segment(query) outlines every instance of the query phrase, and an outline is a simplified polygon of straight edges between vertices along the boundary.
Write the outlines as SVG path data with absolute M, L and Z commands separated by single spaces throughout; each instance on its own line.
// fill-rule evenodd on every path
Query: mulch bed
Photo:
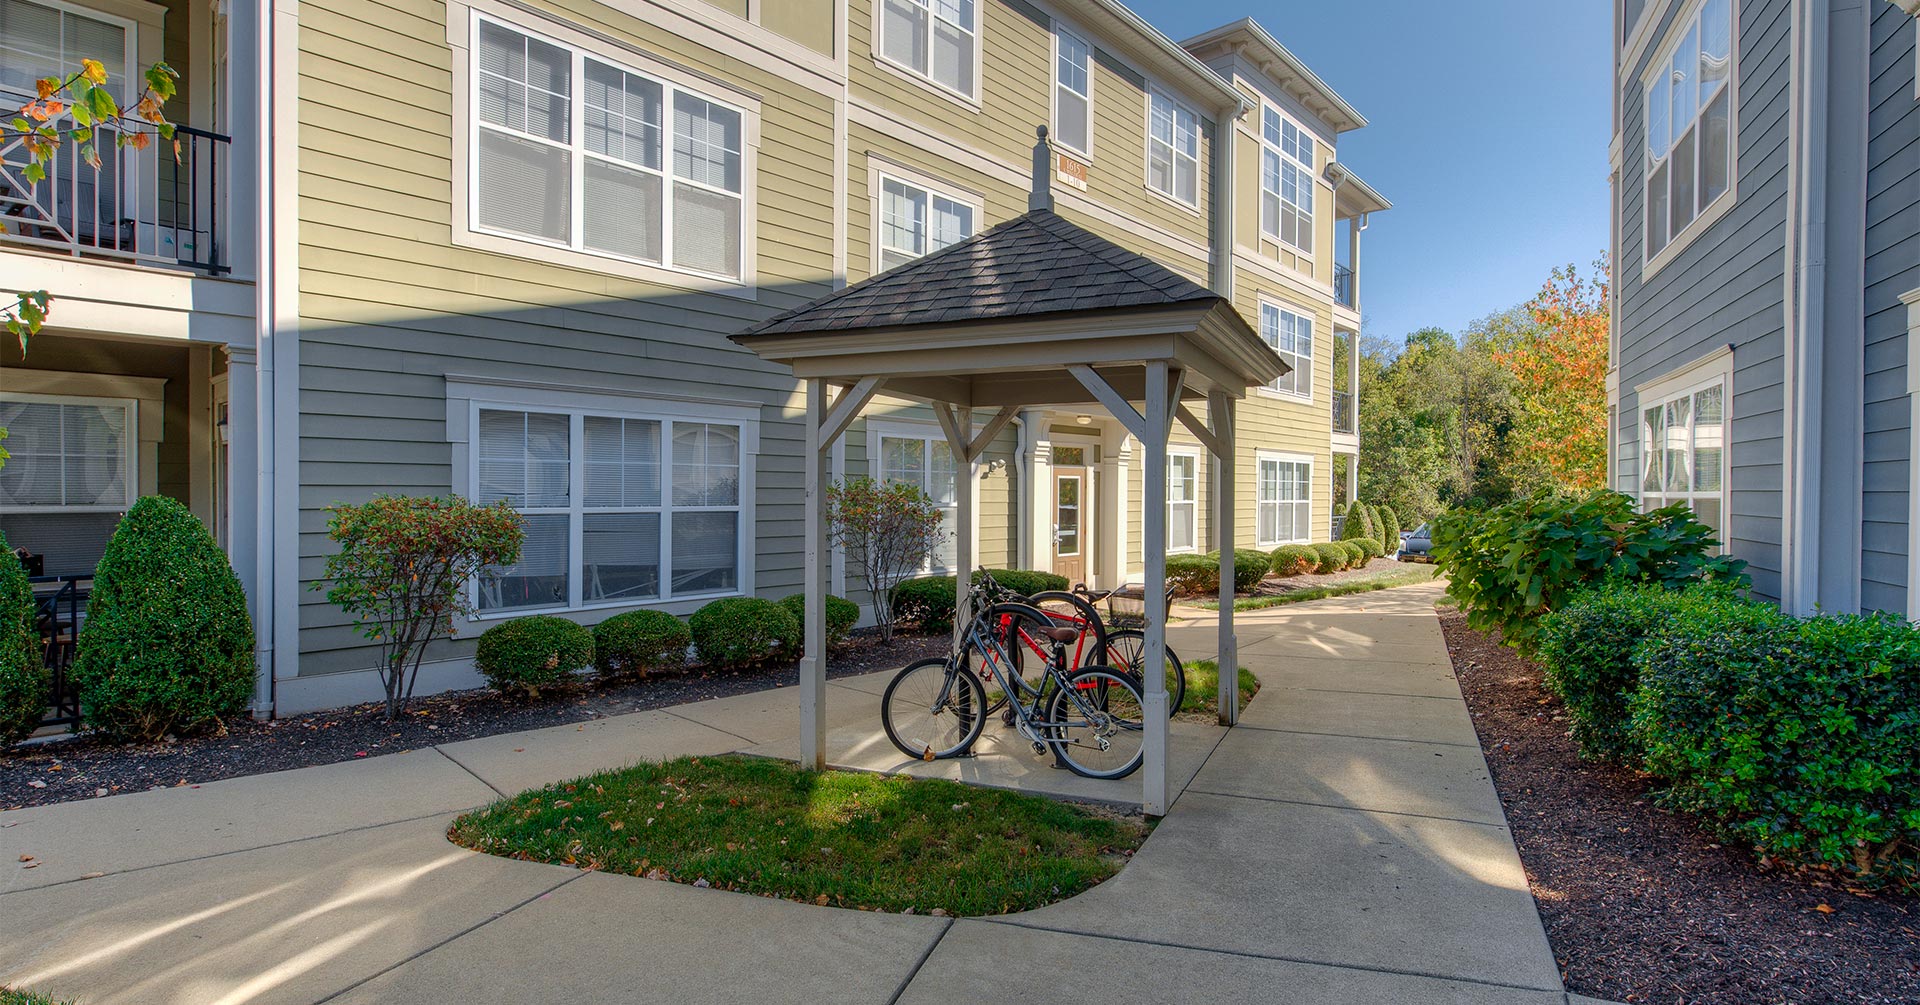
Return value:
M 118 746 L 85 736 L 0 751 L 0 811 L 340 762 L 510 732 L 576 723 L 615 715 L 790 686 L 797 682 L 794 664 L 734 672 L 691 672 L 603 683 L 590 681 L 572 689 L 548 691 L 538 703 L 504 696 L 483 688 L 414 699 L 396 722 L 387 722 L 379 702 L 263 722 L 242 718 L 227 723 L 225 735 L 180 739 L 149 746 Z M 872 631 L 858 631 L 847 645 L 830 654 L 827 674 L 832 679 L 886 670 L 947 651 L 948 635 L 898 635 L 890 645 L 882 645 Z
M 1635 1003 L 1738 1005 L 1920 1002 L 1920 899 L 1850 892 L 1817 875 L 1764 869 L 1747 849 L 1720 846 L 1693 819 L 1658 808 L 1652 781 L 1632 771 L 1580 761 L 1568 732 L 1562 704 L 1542 687 L 1540 669 L 1486 634 L 1467 628 L 1462 614 L 1443 609 L 1441 615 L 1450 654 L 1568 990 L 1598 998 Z

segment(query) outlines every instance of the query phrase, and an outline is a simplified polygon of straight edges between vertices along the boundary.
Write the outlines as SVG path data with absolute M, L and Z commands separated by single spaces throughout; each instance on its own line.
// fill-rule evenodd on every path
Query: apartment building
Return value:
M 1615 275 L 1609 396 L 1614 411 L 1611 462 L 1615 486 L 1651 506 L 1683 501 L 1719 532 L 1727 552 L 1749 561 L 1756 591 L 1795 612 L 1883 610 L 1920 617 L 1920 519 L 1914 395 L 1920 392 L 1920 117 L 1914 0 L 1849 4 L 1818 0 L 1619 0 L 1615 7 L 1616 93 L 1612 166 Z
M 163 57 L 183 76 L 172 116 L 195 129 L 183 162 L 126 151 L 101 175 L 72 168 L 63 198 L 16 185 L 0 192 L 0 287 L 52 291 L 54 317 L 25 360 L 9 348 L 0 369 L 0 416 L 15 458 L 0 470 L 0 529 L 57 575 L 85 577 L 129 501 L 156 491 L 186 500 L 215 529 L 254 601 L 263 669 L 255 705 L 284 714 L 371 697 L 373 652 L 319 592 L 328 506 L 390 492 L 508 499 L 526 515 L 527 541 L 520 563 L 475 590 L 479 617 L 423 673 L 423 692 L 472 684 L 470 639 L 492 621 L 541 611 L 592 621 L 643 605 L 682 615 L 721 595 L 796 593 L 802 578 L 803 417 L 799 382 L 727 340 L 757 321 L 946 246 L 1027 211 L 1036 126 L 1048 127 L 1052 195 L 1062 218 L 1229 297 L 1293 371 L 1240 404 L 1236 498 L 1248 501 L 1236 527 L 1209 526 L 1206 450 L 1176 443 L 1168 480 L 1170 551 L 1322 540 L 1354 480 L 1360 238 L 1370 216 L 1390 204 L 1336 158 L 1338 136 L 1365 120 L 1259 25 L 1243 20 L 1178 44 L 1112 0 L 308 0 L 257 5 L 203 0 L 0 0 L 0 91 L 113 48 L 113 77 Z M 1028 409 L 998 434 L 985 455 L 975 537 L 988 564 L 1050 569 L 1089 584 L 1120 584 L 1141 569 L 1138 446 L 1107 414 Z M 906 479 L 951 500 L 954 469 L 935 415 L 912 399 L 873 402 L 833 454 L 834 474 Z M 103 191 L 125 202 L 112 212 L 92 209 Z M 834 592 L 860 595 L 837 564 Z

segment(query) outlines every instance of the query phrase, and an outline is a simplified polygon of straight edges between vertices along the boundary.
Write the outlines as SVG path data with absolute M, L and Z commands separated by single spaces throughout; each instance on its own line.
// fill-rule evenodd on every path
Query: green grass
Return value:
M 458 818 L 448 831 L 451 841 L 476 850 L 519 859 L 688 883 L 820 904 L 874 910 L 976 916 L 1030 909 L 1072 896 L 1115 874 L 1149 831 L 1144 820 L 1010 791 L 974 788 L 947 781 L 833 771 L 811 773 L 779 760 L 722 755 L 643 764 L 532 790 Z
M 1187 687 L 1179 712 L 1211 715 L 1215 712 L 1219 679 L 1218 664 L 1214 661 L 1198 661 L 1184 665 Z M 1260 687 L 1259 681 L 1250 671 L 1243 667 L 1238 670 L 1239 698 L 1242 706 L 1255 695 Z
M 37 992 L 21 991 L 8 988 L 0 988 L 0 1005 L 74 1005 L 69 1001 L 57 1000 L 49 996 Z
M 1439 576 L 1438 567 L 1431 565 L 1421 565 L 1416 567 L 1387 570 L 1369 578 L 1362 578 L 1303 589 L 1279 595 L 1237 598 L 1234 607 L 1235 611 L 1250 611 L 1288 604 L 1412 585 L 1428 582 Z M 1218 610 L 1218 601 L 1206 601 L 1189 605 L 1211 610 Z

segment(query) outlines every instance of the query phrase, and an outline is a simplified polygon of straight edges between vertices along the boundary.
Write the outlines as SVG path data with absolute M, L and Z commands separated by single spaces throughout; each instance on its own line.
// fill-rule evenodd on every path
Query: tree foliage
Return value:
M 1594 275 L 1584 278 L 1573 265 L 1557 268 L 1537 296 L 1525 305 L 1531 324 L 1510 344 L 1495 350 L 1494 359 L 1511 375 L 1514 402 L 1513 421 L 1507 445 L 1510 473 L 1516 483 L 1547 485 L 1566 491 L 1590 491 L 1605 485 L 1607 442 L 1608 291 L 1611 271 L 1604 257 L 1594 264 Z
M 946 535 L 942 525 L 943 509 L 914 484 L 857 476 L 829 486 L 827 502 L 828 517 L 832 538 L 841 547 L 872 598 L 876 622 L 883 641 L 891 641 L 895 625 L 893 588 L 923 567 Z

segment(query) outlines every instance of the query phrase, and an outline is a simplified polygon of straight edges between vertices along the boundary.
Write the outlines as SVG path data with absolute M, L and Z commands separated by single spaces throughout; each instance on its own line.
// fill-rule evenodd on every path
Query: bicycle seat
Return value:
M 1079 638 L 1080 632 L 1079 628 L 1060 626 L 1045 628 L 1045 634 L 1054 642 L 1064 644 L 1073 642 Z

